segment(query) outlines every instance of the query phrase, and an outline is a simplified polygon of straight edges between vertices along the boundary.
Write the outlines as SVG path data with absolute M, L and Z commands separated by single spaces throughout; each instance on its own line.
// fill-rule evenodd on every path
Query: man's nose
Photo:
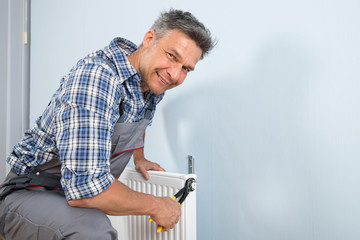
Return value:
M 178 65 L 175 65 L 168 69 L 168 73 L 170 76 L 172 83 L 177 83 L 179 80 L 181 76 L 182 68 L 182 66 L 181 66 L 177 64 Z

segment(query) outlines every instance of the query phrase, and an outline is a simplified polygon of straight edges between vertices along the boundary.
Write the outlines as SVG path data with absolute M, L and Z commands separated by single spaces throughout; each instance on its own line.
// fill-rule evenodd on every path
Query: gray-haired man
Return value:
M 133 191 L 116 180 L 133 154 L 136 169 L 148 180 L 147 170 L 165 171 L 161 166 L 146 159 L 143 151 L 145 132 L 153 117 L 157 105 L 163 97 L 165 91 L 181 84 L 189 73 L 195 69 L 195 65 L 213 48 L 214 42 L 208 30 L 190 13 L 177 10 L 171 10 L 161 14 L 150 30 L 145 33 L 142 44 L 138 48 L 130 41 L 117 37 L 104 49 L 94 52 L 82 59 L 61 79 L 61 83 L 44 112 L 37 120 L 34 127 L 25 132 L 23 139 L 15 147 L 6 161 L 13 167 L 2 186 L 0 209 L 0 236 L 10 239 L 117 239 L 117 234 L 111 225 L 106 215 L 148 215 L 166 231 L 173 228 L 180 216 L 180 206 L 169 197 L 157 197 Z

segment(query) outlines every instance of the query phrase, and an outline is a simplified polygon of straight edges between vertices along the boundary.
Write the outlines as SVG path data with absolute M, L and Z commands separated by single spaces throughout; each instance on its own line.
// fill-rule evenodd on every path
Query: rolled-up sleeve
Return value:
M 116 119 L 116 111 L 120 96 L 119 84 L 114 74 L 110 71 L 102 66 L 93 64 L 85 64 L 80 66 L 69 74 L 65 79 L 63 83 L 63 90 L 57 99 L 57 113 L 55 119 L 55 124 L 56 140 L 59 153 L 59 157 L 62 164 L 61 172 L 62 176 L 61 181 L 67 200 L 72 200 L 95 196 L 109 187 L 115 179 L 110 173 L 111 135 Z

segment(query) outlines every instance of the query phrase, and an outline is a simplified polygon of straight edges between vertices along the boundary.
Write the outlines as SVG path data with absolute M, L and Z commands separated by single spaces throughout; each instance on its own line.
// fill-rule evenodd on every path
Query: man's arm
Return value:
M 146 180 L 147 180 L 150 178 L 148 172 L 146 171 L 150 170 L 161 171 L 165 171 L 159 164 L 152 162 L 146 159 L 144 155 L 144 150 L 142 147 L 141 149 L 135 150 L 133 153 L 134 165 L 135 163 L 135 169 L 143 175 Z M 145 142 L 145 134 L 144 132 L 143 138 L 143 142 Z
M 111 186 L 101 193 L 93 197 L 76 200 L 72 200 L 68 201 L 69 205 L 74 207 L 95 208 L 100 210 L 109 215 L 149 215 L 155 222 L 164 227 L 164 231 L 171 229 L 178 221 L 181 214 L 180 205 L 175 201 L 168 197 L 156 197 L 152 195 L 138 192 L 132 190 L 117 180 L 115 180 L 111 185 Z
M 132 190 L 117 180 L 115 180 L 108 189 L 93 197 L 69 201 L 69 205 L 74 207 L 95 208 L 100 210 L 109 215 L 148 215 L 157 223 L 161 226 L 163 226 L 163 232 L 173 228 L 178 221 L 181 213 L 179 204 L 168 197 L 156 197 L 152 195 L 138 192 Z M 144 151 L 143 148 L 134 151 L 133 155 L 135 167 L 144 177 L 147 181 L 149 178 L 148 170 L 165 171 L 159 164 L 147 160 L 144 155 Z M 142 139 L 145 140 L 145 132 Z

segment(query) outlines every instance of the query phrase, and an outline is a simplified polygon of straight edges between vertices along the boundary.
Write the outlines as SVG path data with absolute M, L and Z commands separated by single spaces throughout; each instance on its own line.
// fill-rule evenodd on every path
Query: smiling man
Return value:
M 146 159 L 143 151 L 146 128 L 152 121 L 157 106 L 166 91 L 182 84 L 188 73 L 194 70 L 196 64 L 215 46 L 209 30 L 190 13 L 177 10 L 171 10 L 161 14 L 149 31 L 145 33 L 142 44 L 138 47 L 127 39 L 116 38 L 106 47 L 90 54 L 80 61 L 61 79 L 60 86 L 53 96 L 44 112 L 37 120 L 34 127 L 25 132 L 23 139 L 16 145 L 6 161 L 13 167 L 1 187 L 0 200 L 0 236 L 9 239 L 117 239 L 117 234 L 106 215 L 148 215 L 166 231 L 173 228 L 178 221 L 181 213 L 179 204 L 168 197 L 158 197 L 133 191 L 117 180 L 129 160 L 133 156 L 135 167 L 148 180 L 148 170 L 165 171 L 159 165 Z
M 150 91 L 156 94 L 160 94 L 167 90 L 175 87 L 181 84 L 185 79 L 188 72 L 193 71 L 202 54 L 202 49 L 188 36 L 184 33 L 178 30 L 169 31 L 165 36 L 157 40 L 155 30 L 150 30 L 145 35 L 142 48 L 141 48 L 133 54 L 129 56 L 129 60 L 139 73 L 142 79 L 142 88 L 144 92 L 151 90 Z M 136 59 L 143 60 L 137 63 Z

